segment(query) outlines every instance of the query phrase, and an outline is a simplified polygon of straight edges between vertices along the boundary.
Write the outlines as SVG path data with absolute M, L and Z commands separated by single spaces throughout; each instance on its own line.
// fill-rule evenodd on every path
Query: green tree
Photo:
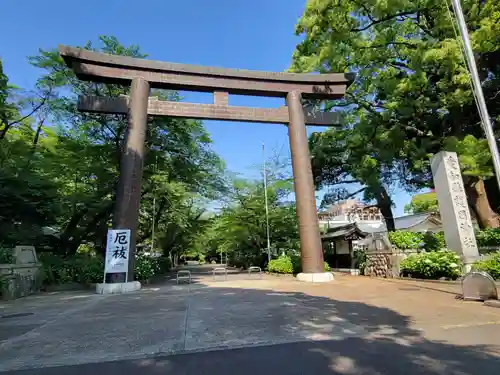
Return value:
M 227 255 L 231 263 L 237 266 L 264 265 L 267 261 L 267 237 L 264 188 L 261 181 L 252 181 L 237 179 L 233 179 L 232 187 L 228 199 L 218 215 L 212 219 L 207 234 L 207 246 L 210 250 L 208 255 L 217 256 L 222 253 Z M 267 194 L 268 198 L 270 238 L 273 253 L 285 251 L 295 253 L 299 251 L 298 228 L 294 203 L 287 202 L 286 198 L 292 191 L 292 183 L 289 178 L 280 179 L 275 177 L 281 175 L 275 171 L 269 174 Z
M 37 242 L 42 235 L 43 227 L 53 225 L 57 222 L 57 215 L 61 213 L 58 201 L 58 183 L 51 178 L 44 164 L 44 158 L 33 158 L 31 151 L 33 132 L 31 128 L 25 126 L 12 130 L 2 142 L 0 152 L 0 245 L 12 246 Z M 51 140 L 47 142 L 42 142 L 40 146 L 44 153 L 52 152 L 47 147 Z
M 467 135 L 462 139 L 455 137 L 448 137 L 444 146 L 446 150 L 457 152 L 460 164 L 466 192 L 468 196 L 471 209 L 478 223 L 481 228 L 500 228 L 500 217 L 491 207 L 485 187 L 484 180 L 492 177 L 493 175 L 491 155 L 486 139 L 478 139 L 471 135 Z
M 410 203 L 405 205 L 404 209 L 405 213 L 414 214 L 429 212 L 438 212 L 439 210 L 436 194 L 435 192 L 429 192 L 425 193 L 416 195 L 412 198 Z
M 19 103 L 29 102 L 31 110 L 24 118 L 17 114 L 8 119 L 9 126 L 0 149 L 2 167 L 2 189 L 9 191 L 10 200 L 2 201 L 1 223 L 6 232 L 12 232 L 12 222 L 28 231 L 30 220 L 11 214 L 21 210 L 28 213 L 33 212 L 18 205 L 20 201 L 39 210 L 33 217 L 37 224 L 53 225 L 60 228 L 60 241 L 54 249 L 70 255 L 74 254 L 82 243 L 86 242 L 103 249 L 113 210 L 123 142 L 127 123 L 125 116 L 81 113 L 77 111 L 77 100 L 79 95 L 119 96 L 128 94 L 128 88 L 111 84 L 99 84 L 80 81 L 66 65 L 56 50 L 40 50 L 39 55 L 28 58 L 32 65 L 41 69 L 43 73 L 37 82 L 35 94 L 26 95 Z M 146 142 L 147 153 L 145 159 L 138 239 L 145 241 L 151 238 L 154 216 L 157 240 L 170 235 L 174 222 L 182 226 L 181 222 L 209 200 L 217 198 L 225 187 L 223 175 L 224 164 L 211 149 L 211 139 L 200 121 L 163 118 L 149 118 Z M 100 37 L 98 49 L 89 42 L 83 47 L 103 52 L 141 58 L 145 56 L 137 46 L 122 46 L 115 37 Z M 160 91 L 153 93 L 161 99 L 181 100 L 177 92 Z M 193 239 L 188 225 L 176 238 L 176 244 Z M 24 172 L 33 182 L 25 186 L 25 192 L 15 183 Z M 176 217 L 168 212 L 171 208 L 173 212 L 190 212 L 183 216 Z M 156 202 L 154 215 L 151 203 L 154 196 Z M 196 201 L 200 207 L 193 207 L 191 201 Z M 3 212 L 10 214 L 4 217 Z
M 328 188 L 322 203 L 323 206 L 358 195 L 362 193 L 365 201 L 369 202 L 374 201 L 384 217 L 389 231 L 395 230 L 392 208 L 393 203 L 389 193 L 394 184 L 393 167 L 384 160 L 384 155 L 376 151 L 380 142 L 374 138 L 368 139 L 353 128 L 338 128 L 320 133 L 313 133 L 309 141 L 312 160 L 312 168 L 317 189 Z M 351 184 L 362 186 L 354 191 L 345 187 Z
M 461 42 L 450 16 L 450 9 L 446 2 L 431 0 L 410 1 L 406 0 L 337 1 L 333 0 L 310 0 L 295 31 L 305 37 L 293 55 L 292 71 L 356 72 L 356 78 L 343 100 L 327 103 L 324 110 L 344 111 L 343 129 L 353 129 L 353 137 L 360 137 L 373 143 L 373 148 L 368 148 L 367 153 L 372 154 L 386 166 L 391 166 L 399 184 L 410 191 L 433 185 L 430 170 L 430 156 L 444 149 L 449 137 L 455 137 L 461 141 L 469 134 L 480 140 L 483 136 L 468 75 L 461 52 Z M 484 91 L 493 120 L 499 116 L 498 95 L 499 66 L 497 57 L 500 44 L 498 20 L 500 5 L 497 1 L 466 0 L 463 5 L 483 84 Z M 469 202 L 480 217 L 488 217 L 490 210 L 467 189 Z M 466 184 L 476 186 L 479 176 L 465 179 Z

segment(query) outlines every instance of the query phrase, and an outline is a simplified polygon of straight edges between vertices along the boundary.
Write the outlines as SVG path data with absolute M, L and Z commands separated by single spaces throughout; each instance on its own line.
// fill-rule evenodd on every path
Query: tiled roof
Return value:
M 321 236 L 322 239 L 332 239 L 346 236 L 355 234 L 360 237 L 365 237 L 369 234 L 361 230 L 356 223 L 344 223 L 341 225 L 329 228 L 326 233 Z
M 409 215 L 396 218 L 395 219 L 395 226 L 397 230 L 400 230 L 410 228 L 415 226 L 425 221 L 430 217 L 433 215 L 429 213 L 421 213 L 419 214 Z

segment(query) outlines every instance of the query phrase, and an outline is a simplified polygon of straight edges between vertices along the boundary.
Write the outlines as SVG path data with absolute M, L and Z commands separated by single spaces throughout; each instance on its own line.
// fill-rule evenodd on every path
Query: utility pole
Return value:
M 265 204 L 266 222 L 267 244 L 267 249 L 268 261 L 269 263 L 271 259 L 270 248 L 270 240 L 269 219 L 268 197 L 267 194 L 267 172 L 266 167 L 265 146 L 263 142 L 262 146 L 263 158 L 263 176 L 264 184 Z
M 152 227 L 152 231 L 151 248 L 151 252 L 154 252 L 155 232 L 155 225 L 156 207 L 156 183 L 153 189 L 153 202 Z M 155 162 L 154 175 L 156 175 L 157 169 L 157 165 L 158 157 L 156 154 Z
M 473 85 L 473 92 L 475 92 L 476 101 L 482 122 L 483 127 L 492 157 L 496 177 L 498 186 L 500 189 L 500 158 L 497 145 L 496 140 L 488 111 L 484 97 L 481 83 L 478 72 L 468 31 L 460 1 L 461 0 L 451 0 L 454 12 L 456 17 L 464 47 L 465 56 Z

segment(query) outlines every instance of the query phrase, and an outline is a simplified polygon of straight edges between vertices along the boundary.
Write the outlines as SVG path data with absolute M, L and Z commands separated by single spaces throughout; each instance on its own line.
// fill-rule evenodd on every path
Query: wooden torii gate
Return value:
M 113 229 L 131 229 L 131 255 L 135 251 L 137 226 L 139 210 L 147 116 L 165 116 L 200 119 L 287 124 L 290 144 L 301 249 L 303 280 L 312 281 L 326 281 L 331 279 L 331 274 L 325 275 L 315 196 L 306 129 L 305 125 L 329 126 L 338 123 L 337 114 L 316 112 L 311 107 L 303 108 L 302 98 L 321 99 L 333 99 L 342 97 L 353 78 L 351 74 L 307 74 L 264 72 L 177 64 L 99 53 L 74 47 L 60 46 L 59 51 L 64 60 L 80 79 L 95 82 L 113 83 L 131 87 L 130 96 L 117 98 L 95 97 L 79 97 L 79 111 L 128 114 L 128 126 L 120 171 L 120 181 L 118 185 L 116 207 L 113 219 Z M 213 92 L 214 104 L 205 104 L 164 101 L 149 97 L 150 88 L 204 92 Z M 235 94 L 285 98 L 287 106 L 276 108 L 254 108 L 228 105 L 228 94 Z M 133 281 L 134 262 L 132 256 L 129 263 L 128 281 Z

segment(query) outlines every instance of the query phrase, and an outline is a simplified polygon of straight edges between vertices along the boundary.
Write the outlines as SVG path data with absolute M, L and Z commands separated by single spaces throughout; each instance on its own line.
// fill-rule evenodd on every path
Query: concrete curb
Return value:
M 412 282 L 426 282 L 423 280 L 412 279 L 392 278 L 374 277 L 370 277 L 370 278 L 379 280 L 387 282 L 402 282 L 403 284 L 407 284 L 407 285 Z M 461 296 L 461 293 L 459 293 L 447 290 L 440 289 L 436 286 L 437 287 L 433 287 L 432 283 L 428 283 L 432 285 L 427 286 L 417 285 L 415 287 L 431 290 L 440 292 L 457 296 Z
M 116 294 L 127 293 L 137 291 L 141 289 L 141 283 L 137 281 L 132 282 L 116 283 L 100 283 L 96 284 L 96 294 Z
M 442 280 L 422 279 L 416 278 L 400 277 L 396 277 L 386 278 L 378 276 L 367 276 L 371 278 L 390 280 L 412 281 L 431 283 L 439 284 L 452 285 L 461 285 L 461 278 L 460 278 L 456 280 Z M 500 281 L 495 281 L 495 285 L 500 288 Z
M 500 300 L 489 300 L 484 302 L 484 305 L 489 307 L 500 308 Z
M 295 278 L 295 275 L 291 274 L 287 274 L 273 273 L 265 271 L 264 274 L 280 278 Z
M 412 282 L 410 281 L 422 282 L 432 284 L 458 285 L 460 285 L 460 281 L 454 281 L 456 282 L 451 281 L 435 280 L 420 279 L 402 278 L 392 278 L 374 277 L 370 277 L 372 278 L 381 280 L 386 281 L 397 281 Z M 451 294 L 457 296 L 462 296 L 462 294 L 451 291 L 436 288 L 421 286 L 417 285 L 416 287 L 423 288 L 444 293 Z M 483 305 L 489 307 L 500 308 L 500 300 L 489 300 L 485 301 L 476 301 L 479 302 L 483 302 Z M 500 288 L 500 283 L 495 281 L 496 286 Z
M 305 282 L 320 283 L 330 282 L 334 280 L 333 274 L 330 272 L 325 272 L 323 273 L 301 273 L 297 274 L 296 279 L 299 281 Z

